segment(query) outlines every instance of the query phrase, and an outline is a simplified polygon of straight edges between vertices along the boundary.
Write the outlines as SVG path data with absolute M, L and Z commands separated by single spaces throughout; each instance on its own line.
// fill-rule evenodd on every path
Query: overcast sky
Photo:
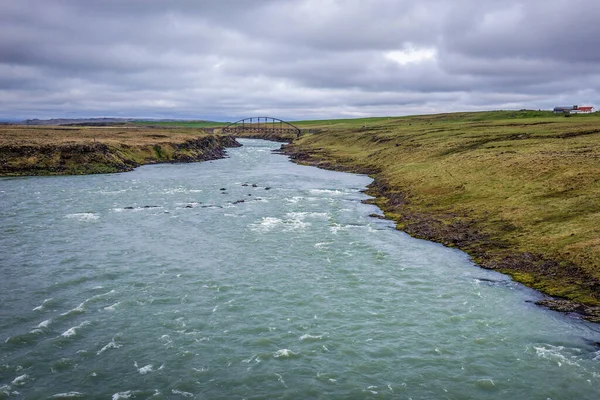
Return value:
M 600 0 L 585 0 L 171 0 L 0 0 L 0 118 L 96 117 L 104 116 L 232 120 L 258 115 L 292 119 L 306 119 L 398 115 L 469 110 L 540 108 L 575 104 L 600 106 Z

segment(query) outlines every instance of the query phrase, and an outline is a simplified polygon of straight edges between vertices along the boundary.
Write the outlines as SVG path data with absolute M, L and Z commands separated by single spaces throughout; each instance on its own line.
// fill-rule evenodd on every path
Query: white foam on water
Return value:
M 50 324 L 53 321 L 51 320 L 47 320 L 40 322 L 37 326 L 37 328 L 47 328 Z
M 138 371 L 139 373 L 143 375 L 154 371 L 153 366 L 154 365 L 150 364 L 144 366 L 140 368 L 138 366 L 137 361 L 134 361 L 134 366 Z
M 344 231 L 348 229 L 348 226 L 343 226 L 339 224 L 335 223 L 330 227 L 330 232 L 334 234 L 336 234 L 340 231 Z
M 285 226 L 284 230 L 287 231 L 296 231 L 305 230 L 306 228 L 311 226 L 311 223 L 307 222 L 306 222 L 302 219 L 291 219 L 286 221 L 285 222 Z
M 177 389 L 173 389 L 170 391 L 174 394 L 178 394 L 188 398 L 191 398 L 195 396 L 192 393 L 178 390 Z
M 314 247 L 318 249 L 328 249 L 330 244 L 332 244 L 332 242 L 320 242 L 315 244 Z
M 248 363 L 252 362 L 252 360 L 258 355 L 254 354 L 256 355 L 252 355 L 249 359 L 242 360 L 242 363 Z
M 273 230 L 277 227 L 282 225 L 283 223 L 282 219 L 271 217 L 263 217 L 260 223 L 250 225 L 251 230 L 261 232 L 268 232 Z
M 185 317 L 180 317 L 175 320 L 178 324 L 180 328 L 186 328 L 187 325 L 185 321 Z M 179 312 L 178 310 L 177 312 Z
M 185 193 L 189 192 L 189 190 L 181 187 L 177 187 L 179 188 L 171 188 L 163 190 L 163 193 L 166 194 L 173 195 L 171 194 Z
M 109 290 L 111 291 L 104 293 L 93 296 L 85 301 L 86 302 L 93 301 L 93 300 L 105 297 L 115 293 L 117 291 L 113 290 Z M 101 288 L 103 287 L 98 287 Z
M 139 391 L 133 391 L 129 390 L 124 392 L 119 392 L 112 395 L 112 400 L 129 399 L 137 394 L 142 393 Z
M 76 335 L 76 327 L 71 327 L 73 328 L 70 328 L 66 331 L 61 334 L 61 336 L 66 337 L 68 337 Z
M 85 305 L 87 301 L 83 301 L 85 302 L 80 303 L 80 305 L 64 313 L 60 314 L 62 316 L 67 316 L 72 314 L 83 313 L 85 312 Z
M 10 395 L 10 393 L 11 387 L 8 385 L 3 385 L 1 386 L 0 387 L 0 393 L 5 394 L 6 396 Z
M 295 204 L 301 201 L 302 200 L 304 200 L 304 197 L 300 196 L 296 196 L 289 198 L 285 198 L 284 200 L 290 203 Z
M 164 346 L 168 348 L 173 348 L 173 341 L 171 340 L 169 335 L 162 335 L 160 339 L 163 343 L 163 347 Z
M 373 394 L 378 394 L 378 391 L 374 390 L 377 389 L 377 386 L 370 386 L 368 387 L 363 391 L 367 391 Z
M 282 376 L 283 375 L 281 375 L 277 373 L 274 374 L 278 377 L 278 380 L 283 386 L 287 388 L 287 385 L 286 385 L 284 380 Z
M 309 340 L 319 340 L 323 339 L 323 335 L 315 335 L 305 334 L 301 336 L 298 338 L 302 341 Z
M 48 299 L 45 299 L 42 304 L 32 309 L 32 311 L 43 311 L 46 304 L 54 299 L 52 298 Z
M 553 346 L 548 344 L 544 344 L 540 346 L 534 346 L 535 351 L 537 356 L 540 358 L 546 359 L 556 363 L 559 367 L 565 364 L 572 366 L 580 366 L 576 360 L 576 356 L 567 356 L 563 354 L 564 350 L 565 350 L 564 346 Z
M 110 306 L 104 307 L 104 310 L 109 311 L 115 311 L 117 306 L 121 304 L 121 302 L 117 302 Z
M 250 225 L 251 230 L 263 233 L 276 230 L 289 231 L 301 231 L 311 226 L 311 222 L 306 222 L 305 218 L 309 216 L 314 216 L 321 218 L 328 215 L 327 213 L 317 213 L 298 212 L 294 213 L 290 213 L 286 214 L 287 219 L 283 219 L 272 217 L 263 217 L 261 221 Z
M 477 386 L 484 389 L 490 389 L 495 387 L 496 386 L 493 380 L 489 378 L 485 379 L 481 379 L 477 380 Z
M 340 196 L 345 194 L 346 193 L 340 190 L 320 189 L 310 189 L 309 192 L 313 194 L 324 194 L 336 196 Z
M 287 217 L 293 219 L 304 219 L 308 217 L 312 218 L 323 219 L 327 219 L 330 215 L 329 213 L 325 212 L 291 212 L 286 214 Z
M 322 199 L 323 198 L 315 197 L 306 197 L 305 200 L 309 202 L 320 202 Z M 333 199 L 329 199 L 327 200 L 331 200 Z
M 26 380 L 27 380 L 28 376 L 27 374 L 23 374 L 23 375 L 17 377 L 10 383 L 13 385 L 21 386 L 24 385 Z
M 104 194 L 118 194 L 126 192 L 131 191 L 131 188 L 126 188 L 128 189 L 112 190 L 101 190 L 97 193 Z
M 292 351 L 288 349 L 281 349 L 274 353 L 273 357 L 276 358 L 288 358 L 294 355 L 298 355 Z
M 72 214 L 67 214 L 66 217 L 67 218 L 71 219 L 75 219 L 79 221 L 85 222 L 98 220 L 99 216 L 93 213 L 74 213 Z
M 66 331 L 61 334 L 62 337 L 71 337 L 76 335 L 77 334 L 77 330 L 82 328 L 90 324 L 90 321 L 85 321 L 80 324 L 74 327 L 70 328 Z
M 51 398 L 59 399 L 76 398 L 81 398 L 85 396 L 83 393 L 73 391 L 71 392 L 55 394 Z
M 59 315 L 63 316 L 67 316 L 71 314 L 78 313 L 83 313 L 87 310 L 85 308 L 86 304 L 97 299 L 99 299 L 110 295 L 116 292 L 114 291 L 116 290 L 111 290 L 111 291 L 93 296 L 85 300 L 81 303 L 75 308 L 68 311 Z M 97 288 L 101 288 L 103 287 L 99 287 Z
M 97 355 L 99 355 L 106 351 L 110 349 L 117 349 L 122 347 L 123 346 L 115 342 L 115 341 L 114 337 L 109 343 L 102 347 L 102 349 L 97 352 Z

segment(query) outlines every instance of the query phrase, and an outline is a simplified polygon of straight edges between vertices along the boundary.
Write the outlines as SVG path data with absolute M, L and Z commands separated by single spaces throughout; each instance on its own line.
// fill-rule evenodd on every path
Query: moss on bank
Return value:
M 376 180 L 368 190 L 388 218 L 395 220 L 398 228 L 412 235 L 463 249 L 481 266 L 509 274 L 516 280 L 545 293 L 578 303 L 570 309 L 586 314 L 589 319 L 600 320 L 600 177 L 600 118 L 596 116 L 575 116 L 568 119 L 542 112 L 520 116 L 518 112 L 470 113 L 379 119 L 358 126 L 346 121 L 337 125 L 334 120 L 315 127 L 321 132 L 304 136 L 284 148 L 296 161 L 325 168 L 370 174 Z M 569 310 L 564 301 L 556 301 L 554 309 Z M 552 306 L 552 301 L 544 301 L 545 305 Z

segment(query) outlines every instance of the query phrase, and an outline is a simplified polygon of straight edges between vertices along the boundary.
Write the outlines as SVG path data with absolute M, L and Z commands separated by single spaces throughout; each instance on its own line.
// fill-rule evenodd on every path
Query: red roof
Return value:
M 591 106 L 582 106 L 578 107 L 578 110 L 581 111 L 592 111 L 593 109 L 593 107 Z

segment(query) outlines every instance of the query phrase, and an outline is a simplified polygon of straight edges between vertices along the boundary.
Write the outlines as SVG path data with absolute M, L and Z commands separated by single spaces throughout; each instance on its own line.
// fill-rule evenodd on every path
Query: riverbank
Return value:
M 225 157 L 225 148 L 241 146 L 232 137 L 208 134 L 200 130 L 182 129 L 126 127 L 122 126 L 108 127 L 51 127 L 5 126 L 0 129 L 0 176 L 45 175 L 69 175 L 125 172 L 144 164 L 163 163 L 194 162 L 218 159 Z
M 294 161 L 323 168 L 370 174 L 375 180 L 368 190 L 387 217 L 397 222 L 397 228 L 417 237 L 464 249 L 481 266 L 511 275 L 515 280 L 554 297 L 540 304 L 561 311 L 578 313 L 593 321 L 600 322 L 600 159 L 600 119 L 596 116 L 577 116 L 566 118 L 545 113 L 493 112 L 374 119 L 367 121 L 314 121 L 306 126 L 317 129 L 320 133 L 306 135 L 283 149 Z

